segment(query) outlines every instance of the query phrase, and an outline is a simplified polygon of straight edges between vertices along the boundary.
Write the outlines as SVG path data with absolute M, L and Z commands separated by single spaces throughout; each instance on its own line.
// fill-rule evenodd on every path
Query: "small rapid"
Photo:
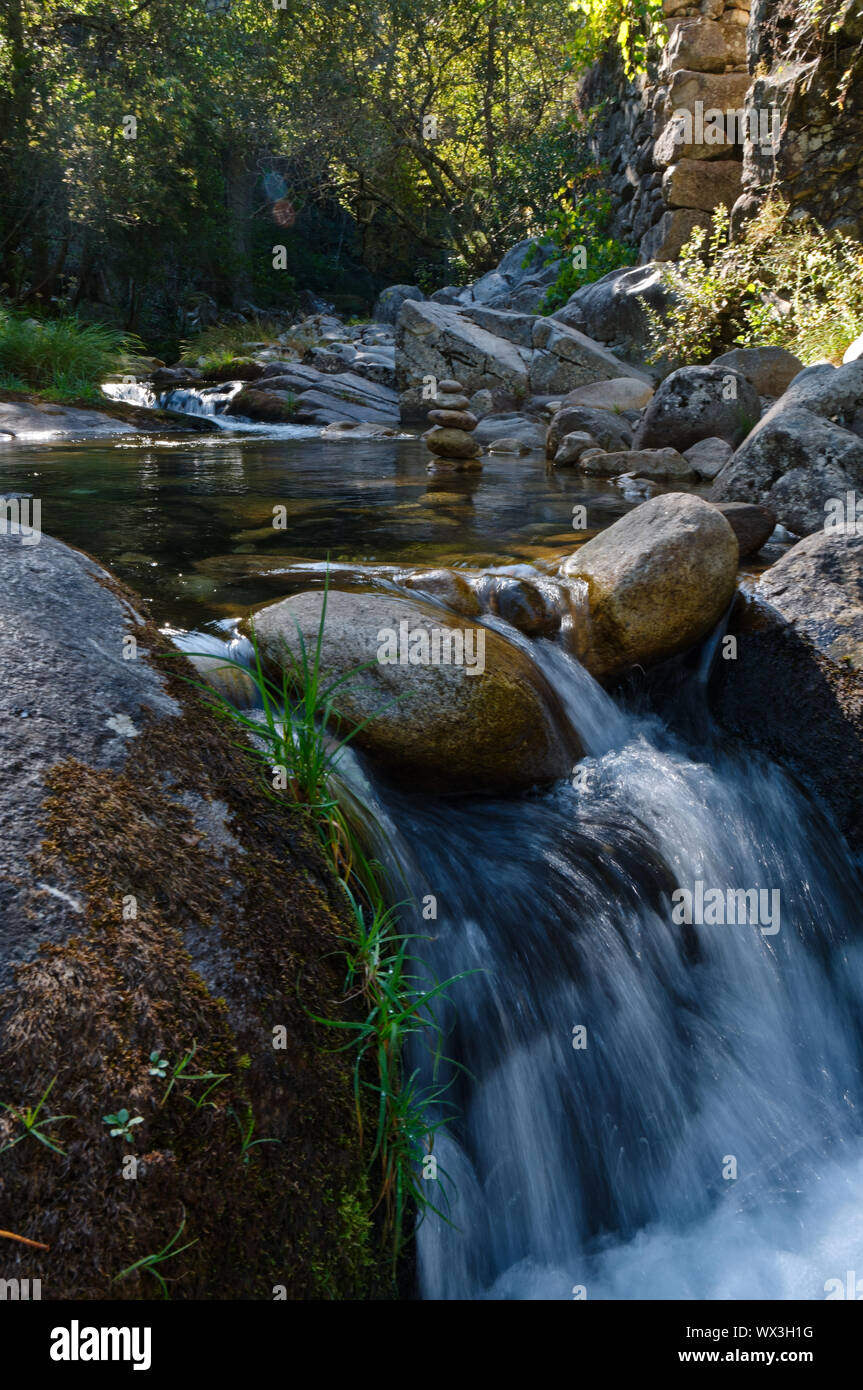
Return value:
M 231 402 L 247 383 L 238 380 L 202 387 L 178 387 L 160 392 L 146 381 L 106 382 L 101 388 L 110 399 L 150 409 L 163 409 L 212 421 L 215 429 L 246 434 L 259 434 L 274 438 L 297 439 L 316 437 L 322 432 L 318 426 L 263 423 L 252 421 L 242 416 L 225 413 Z
M 720 746 L 705 710 L 703 668 L 667 719 L 618 704 L 559 646 L 522 642 L 558 693 L 586 751 L 572 781 L 519 801 L 435 802 L 364 781 L 361 790 L 382 828 L 380 856 L 396 861 L 416 903 L 433 897 L 437 919 L 416 921 L 416 953 L 429 980 L 456 979 L 439 1009 L 449 1086 L 441 1112 L 450 1118 L 434 1141 L 438 1172 L 430 1198 L 450 1220 L 428 1213 L 417 1231 L 420 1292 L 428 1299 L 824 1298 L 826 1282 L 863 1268 L 863 946 L 860 929 L 861 876 L 836 829 L 780 770 L 752 753 Z M 721 891 L 778 890 L 779 928 L 750 921 L 676 923 L 672 894 L 700 883 Z M 419 1053 L 412 1060 L 432 1085 L 431 1059 Z M 676 718 L 688 699 L 699 717 Z

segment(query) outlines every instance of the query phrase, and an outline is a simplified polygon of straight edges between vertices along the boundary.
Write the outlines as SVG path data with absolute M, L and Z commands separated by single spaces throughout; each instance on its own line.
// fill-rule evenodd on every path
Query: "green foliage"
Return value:
M 148 1069 L 148 1074 L 165 1080 L 167 1074 L 168 1060 L 162 1057 L 158 1049 L 152 1051 L 149 1058 L 150 1066 Z
M 181 343 L 181 362 L 187 365 L 207 365 L 215 368 L 245 355 L 248 350 L 245 345 L 251 342 L 265 342 L 276 346 L 279 335 L 285 331 L 285 324 L 279 320 L 256 316 L 243 323 L 214 324 Z
M 92 303 L 165 353 L 199 323 L 193 300 L 203 292 L 225 307 L 288 310 L 297 303 L 297 287 L 310 288 L 359 313 L 384 283 L 411 278 L 419 261 L 438 266 L 444 279 L 451 256 L 477 274 L 531 229 L 531 209 L 543 205 L 542 161 L 525 157 L 553 121 L 569 84 L 566 49 L 577 37 L 577 14 L 570 0 L 454 0 L 442 9 L 436 0 L 384 0 L 371 7 L 348 0 L 288 0 L 284 9 L 256 0 L 214 6 L 193 0 L 86 0 L 72 9 L 61 0 L 9 0 L 0 14 L 0 287 L 15 306 L 34 304 L 58 312 Z M 273 243 L 285 245 L 286 269 L 273 269 Z M 124 138 L 124 120 L 136 118 L 135 139 Z M 428 116 L 439 123 L 433 136 L 423 132 Z M 280 222 L 276 204 L 290 208 Z
M 366 860 L 355 839 L 352 876 L 359 890 L 357 894 L 346 879 L 345 888 L 351 908 L 353 932 L 344 942 L 348 969 L 345 992 L 350 997 L 359 991 L 365 1003 L 366 1017 L 358 1021 L 316 1020 L 350 1035 L 344 1047 L 355 1052 L 354 1080 L 358 1122 L 362 1133 L 361 1086 L 374 1092 L 376 1122 L 372 1159 L 380 1161 L 381 1195 L 388 1230 L 392 1233 L 394 1260 L 401 1251 L 407 1214 L 413 1208 L 421 1218 L 430 1210 L 446 1221 L 446 1213 L 428 1197 L 429 1187 L 422 1177 L 421 1164 L 433 1151 L 435 1133 L 448 1124 L 444 1098 L 451 1082 L 437 1083 L 438 1071 L 442 1058 L 441 1037 L 433 1006 L 462 975 L 443 982 L 425 982 L 419 961 L 410 952 L 412 938 L 401 933 L 398 907 L 386 905 L 381 886 L 381 865 Z M 411 1038 L 420 1037 L 432 1048 L 432 1084 L 422 1086 L 417 1070 L 406 1076 L 402 1059 Z M 362 1082 L 365 1059 L 375 1063 L 375 1082 Z M 439 1177 L 446 1180 L 447 1174 L 438 1167 Z
M 599 58 L 611 45 L 616 45 L 621 55 L 625 73 L 630 78 L 645 70 L 651 45 L 659 45 L 665 33 L 662 0 L 578 0 L 579 24 L 578 34 L 570 50 L 571 61 L 576 71 L 583 71 Z
M 108 376 L 132 365 L 134 353 L 141 345 L 129 335 L 101 324 L 82 323 L 72 316 L 52 320 L 27 316 L 0 308 L 0 385 L 13 389 L 29 389 L 66 399 L 99 398 L 101 384 Z
M 604 168 L 589 161 L 583 145 L 574 131 L 572 138 L 569 169 L 555 193 L 553 206 L 547 217 L 543 237 L 558 246 L 565 263 L 557 279 L 546 292 L 539 311 L 548 314 L 563 306 L 575 291 L 620 266 L 633 264 L 637 254 L 635 248 L 619 242 L 608 231 L 612 210 L 611 195 L 604 181 Z
M 778 345 L 793 351 L 805 364 L 827 359 L 838 363 L 850 342 L 863 331 L 863 246 L 847 237 L 825 231 L 813 218 L 791 219 L 783 199 L 774 196 L 747 224 L 740 240 L 731 241 L 729 210 L 720 206 L 713 215 L 711 233 L 698 228 L 683 249 L 678 264 L 669 263 L 663 274 L 673 300 L 663 316 L 648 308 L 651 325 L 650 361 L 702 362 L 733 346 Z
M 197 1043 L 193 1043 L 192 1048 L 178 1061 L 170 1075 L 169 1082 L 159 1103 L 162 1109 L 176 1085 L 205 1081 L 210 1083 L 198 1097 L 187 1096 L 197 1110 L 206 1104 L 213 1104 L 209 1099 L 210 1094 L 229 1077 L 230 1073 L 216 1073 L 210 1070 L 202 1073 L 191 1073 L 189 1068 L 198 1050 Z M 160 1070 L 159 1074 L 164 1078 L 164 1071 Z M 168 1064 L 163 1064 L 166 1070 Z
M 255 1120 L 252 1107 L 249 1102 L 246 1107 L 246 1115 L 242 1121 L 233 1108 L 228 1109 L 237 1126 L 240 1134 L 241 1146 L 240 1156 L 243 1164 L 248 1166 L 252 1149 L 259 1145 L 268 1144 L 280 1144 L 282 1141 L 272 1138 L 254 1138 Z

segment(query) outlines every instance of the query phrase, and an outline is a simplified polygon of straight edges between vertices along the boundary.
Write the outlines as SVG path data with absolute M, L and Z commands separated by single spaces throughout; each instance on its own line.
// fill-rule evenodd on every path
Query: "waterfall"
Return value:
M 429 1197 L 449 1220 L 427 1213 L 416 1232 L 419 1290 L 426 1299 L 820 1299 L 863 1267 L 863 936 L 860 929 L 861 874 L 833 823 L 778 768 L 747 749 L 722 747 L 706 713 L 705 688 L 711 642 L 666 716 L 635 711 L 608 694 L 576 660 L 550 641 L 530 642 L 498 619 L 492 624 L 531 657 L 552 685 L 586 752 L 569 780 L 525 798 L 438 800 L 394 790 L 354 750 L 342 750 L 338 778 L 366 809 L 377 856 L 416 906 L 433 896 L 437 916 L 426 922 L 415 905 L 401 913 L 427 983 L 456 978 L 438 1008 L 445 1062 L 434 1083 L 450 1082 L 433 1151 L 439 1170 Z M 779 905 L 766 918 L 674 920 L 681 888 L 696 896 L 699 883 L 723 901 Z M 185 649 L 249 656 L 239 645 L 194 633 L 180 643 Z M 407 1061 L 431 1087 L 433 1058 L 420 1048 Z
M 253 422 L 242 416 L 224 414 L 232 399 L 247 383 L 243 381 L 232 381 L 201 387 L 178 387 L 159 393 L 147 382 L 107 382 L 101 388 L 109 398 L 152 409 L 158 408 L 212 420 L 214 428 L 224 431 L 238 431 L 245 434 L 256 433 L 282 438 L 306 438 L 319 436 L 322 430 L 316 426 Z
M 451 1123 L 434 1139 L 439 1175 L 430 1194 L 452 1225 L 429 1213 L 418 1228 L 418 1282 L 425 1298 L 824 1298 L 826 1281 L 863 1267 L 863 1117 L 860 1106 L 863 1047 L 863 952 L 859 929 L 860 877 L 837 831 L 778 769 L 750 752 L 723 748 L 712 735 L 693 745 L 658 717 L 624 710 L 558 647 L 523 643 L 556 688 L 587 752 L 574 781 L 519 801 L 434 802 L 368 785 L 362 787 L 417 900 L 434 895 L 438 920 L 405 924 L 430 975 L 440 980 L 463 974 L 440 1009 L 444 1054 L 460 1065 L 451 1071 Z M 738 890 L 766 890 L 760 901 L 779 903 L 778 922 L 675 923 L 672 893 L 701 884 L 736 903 Z M 431 1077 L 428 1056 L 411 1060 Z

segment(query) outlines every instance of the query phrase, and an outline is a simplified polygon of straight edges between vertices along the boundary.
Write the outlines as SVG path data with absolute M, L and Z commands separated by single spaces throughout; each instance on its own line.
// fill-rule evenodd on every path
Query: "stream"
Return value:
M 661 711 L 608 694 L 555 643 L 527 639 L 491 620 L 527 652 L 556 690 L 586 752 L 582 779 L 519 799 L 442 801 L 394 791 L 351 753 L 344 770 L 383 827 L 380 851 L 399 867 L 416 902 L 433 895 L 438 916 L 417 926 L 420 967 L 429 980 L 457 977 L 440 1006 L 448 1123 L 434 1142 L 439 1171 L 432 1199 L 450 1218 L 426 1217 L 417 1232 L 420 1295 L 432 1299 L 824 1298 L 829 1281 L 863 1269 L 863 946 L 860 935 L 861 876 L 833 824 L 779 769 L 749 751 L 720 742 L 706 709 L 706 662 L 687 671 Z M 325 563 L 540 567 L 572 546 L 571 507 L 584 502 L 595 527 L 613 522 L 629 505 L 612 483 L 545 471 L 542 460 L 488 456 L 482 474 L 429 480 L 423 447 L 409 439 L 332 444 L 311 435 L 221 431 L 211 434 L 0 449 L 0 491 L 39 495 L 44 530 L 91 553 L 136 588 L 182 645 L 228 637 L 247 608 L 319 582 Z M 675 923 L 671 893 L 699 882 L 717 889 L 778 891 L 781 912 L 772 923 Z M 433 1085 L 431 1058 L 418 1052 L 413 1062 Z M 287 508 L 284 530 L 271 525 L 275 506 Z

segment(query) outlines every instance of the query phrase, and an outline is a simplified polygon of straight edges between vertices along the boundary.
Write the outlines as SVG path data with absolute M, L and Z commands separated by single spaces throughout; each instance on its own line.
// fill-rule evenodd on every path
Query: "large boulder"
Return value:
M 814 534 L 799 542 L 762 575 L 757 592 L 788 623 L 835 663 L 843 664 L 863 673 L 863 523 L 858 530 L 853 523 L 847 531 L 831 530 Z
M 738 348 L 725 353 L 714 359 L 711 365 L 729 368 L 738 372 L 750 382 L 759 396 L 777 398 L 785 392 L 798 374 L 804 370 L 804 365 L 796 355 L 781 346 L 766 345 L 752 348 Z
M 351 371 L 327 373 L 307 364 L 279 364 L 279 375 L 263 376 L 252 386 L 245 387 L 230 399 L 225 413 L 258 422 L 327 425 L 338 422 L 395 425 L 398 421 L 398 396 L 392 388 Z
M 427 380 L 455 376 L 462 382 L 468 395 L 487 389 L 494 397 L 520 401 L 532 394 L 559 395 L 589 382 L 629 375 L 645 381 L 642 374 L 620 362 L 611 352 L 585 335 L 551 319 L 484 308 L 455 306 L 429 301 L 423 304 L 406 300 L 398 319 L 396 351 L 396 378 L 401 397 L 401 411 L 403 420 L 421 420 L 427 408 Z
M 372 316 L 375 321 L 384 323 L 395 324 L 402 305 L 406 300 L 425 301 L 425 295 L 416 285 L 396 284 L 383 290 L 377 299 L 374 305 Z
M 546 457 L 555 458 L 560 443 L 564 437 L 572 433 L 585 433 L 590 435 L 602 449 L 608 452 L 617 452 L 628 450 L 632 444 L 632 431 L 626 419 L 614 412 L 582 406 L 566 406 L 552 416 L 546 436 Z
M 523 653 L 493 631 L 428 604 L 388 594 L 331 591 L 327 597 L 321 657 L 322 678 L 327 682 L 353 673 L 337 691 L 342 734 L 366 722 L 353 741 L 393 776 L 437 792 L 514 792 L 564 776 L 572 763 L 573 751 L 555 697 Z M 285 664 L 298 654 L 300 633 L 310 651 L 317 640 L 324 602 L 321 592 L 306 592 L 264 608 L 253 617 L 252 626 L 266 661 Z M 466 654 L 463 663 L 445 659 L 449 645 L 457 653 L 459 638 Z M 436 648 L 442 659 L 433 660 Z
M 751 599 L 734 614 L 730 631 L 737 641 L 734 660 L 718 661 L 711 693 L 712 710 L 723 728 L 790 768 L 803 784 L 827 804 L 854 851 L 863 851 L 863 536 L 828 532 L 806 537 L 763 574 Z
M 575 291 L 565 306 L 550 316 L 600 342 L 615 345 L 626 357 L 639 357 L 650 339 L 651 327 L 645 306 L 660 314 L 669 306 L 670 295 L 663 279 L 662 266 L 658 264 L 646 264 L 634 268 L 626 267 L 609 272 L 600 279 Z
M 561 406 L 581 406 L 618 412 L 642 410 L 649 402 L 653 394 L 653 387 L 648 383 L 633 377 L 625 377 L 591 383 L 568 392 L 561 402 Z
M 525 398 L 529 393 L 530 351 L 494 334 L 463 316 L 457 307 L 433 302 L 419 303 L 407 300 L 402 306 L 397 326 L 396 357 L 396 380 L 400 395 L 402 420 L 424 419 L 429 395 L 422 395 L 426 378 L 438 380 L 456 376 L 465 386 L 468 395 L 481 389 L 489 389 L 493 394 Z
M 826 363 L 800 372 L 715 479 L 711 494 L 712 500 L 762 502 L 773 510 L 779 522 L 798 535 L 808 535 L 823 527 L 831 506 L 850 492 L 863 489 L 863 439 L 851 428 L 863 401 L 863 360 L 835 368 Z
M 535 350 L 530 371 L 530 387 L 533 394 L 552 394 L 565 393 L 580 386 L 602 380 L 620 379 L 624 374 L 643 384 L 651 384 L 645 374 L 623 363 L 599 343 L 581 332 L 551 318 L 538 318 L 535 322 L 533 340 Z
M 670 493 L 647 500 L 584 545 L 565 562 L 562 573 L 571 580 L 580 579 L 586 582 L 590 621 L 583 662 L 595 677 L 613 677 L 636 664 L 645 665 L 662 660 L 699 642 L 721 618 L 734 594 L 739 549 L 732 527 L 714 506 L 690 494 Z
M 145 604 L 87 557 L 44 535 L 37 546 L 23 546 L 15 534 L 0 534 L 0 719 L 5 775 L 0 814 L 3 868 L 0 882 L 0 1101 L 16 1107 L 35 1106 L 51 1083 L 44 1115 L 67 1116 L 45 1128 L 61 1154 L 30 1138 L 6 1147 L 24 1131 L 8 1110 L 0 1111 L 2 1224 L 32 1243 L 3 1242 L 3 1277 L 38 1279 L 55 1300 L 148 1299 L 155 1288 L 145 1268 L 116 1276 L 184 1230 L 165 1272 L 180 1298 L 271 1300 L 274 1279 L 286 1286 L 287 1298 L 369 1298 L 387 1291 L 386 1259 L 374 1249 L 374 1195 L 367 1184 L 370 1147 L 359 1142 L 349 1055 L 333 1051 L 331 1030 L 312 1022 L 316 1015 L 356 1020 L 356 1007 L 341 1005 L 345 970 L 336 945 L 350 930 L 345 900 L 298 808 L 262 791 L 259 763 L 194 690 L 195 671 L 144 616 Z M 102 1117 L 124 1107 L 141 1120 L 131 1143 L 110 1136 Z M 235 1115 L 272 1143 L 251 1149 L 241 1162 Z M 152 1071 L 153 1050 L 166 1060 L 169 1074 L 193 1056 L 172 1087 Z M 212 1071 L 224 1077 L 202 1107 L 203 1087 L 187 1074 Z M 274 1046 L 274 1028 L 283 1028 L 283 1047 Z
M 490 445 L 499 439 L 506 438 L 515 440 L 528 451 L 544 450 L 547 429 L 545 425 L 539 421 L 516 413 L 488 415 L 480 421 L 474 432 L 476 439 L 484 445 Z
M 647 408 L 635 436 L 634 445 L 639 448 L 670 445 L 682 452 L 698 441 L 715 436 L 737 446 L 746 437 L 760 418 L 761 408 L 758 394 L 745 377 L 729 368 L 709 366 L 688 366 L 673 372 L 661 383 Z
M 433 302 L 460 307 L 483 305 L 493 309 L 524 312 L 532 314 L 536 312 L 549 286 L 554 283 L 563 264 L 558 245 L 530 237 L 512 247 L 496 268 L 488 272 L 470 285 L 462 286 L 446 286 L 430 295 Z

